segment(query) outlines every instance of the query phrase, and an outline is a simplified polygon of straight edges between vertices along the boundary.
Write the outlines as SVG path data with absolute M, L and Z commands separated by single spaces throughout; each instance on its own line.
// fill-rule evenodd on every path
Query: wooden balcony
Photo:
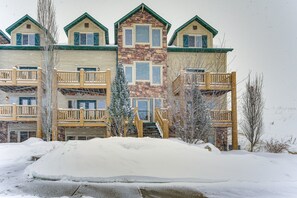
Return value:
M 85 126 L 91 127 L 102 126 L 106 126 L 106 119 L 107 117 L 106 110 L 102 110 L 94 109 L 95 110 L 90 109 L 86 109 L 80 108 L 82 109 L 58 109 L 58 126 L 69 127 L 87 127 Z
M 56 71 L 57 73 L 57 80 L 58 88 L 65 89 L 106 89 L 109 85 L 110 87 L 111 79 L 111 74 L 110 70 L 104 71 L 85 71 L 82 69 L 79 71 Z
M 3 121 L 29 121 L 27 122 L 33 121 L 37 121 L 37 106 L 35 105 L 19 105 L 13 104 L 11 105 L 0 105 L 0 120 Z
M 33 70 L 24 70 L 16 69 L 15 67 L 11 69 L 0 69 L 0 89 L 4 91 L 16 90 L 19 88 L 23 89 L 21 90 L 26 90 L 30 89 L 35 88 L 38 86 L 38 82 L 41 81 L 41 77 L 42 73 L 41 69 Z
M 232 111 L 224 110 L 213 110 L 209 112 L 212 120 L 212 123 L 213 127 L 232 127 Z
M 174 94 L 178 94 L 181 90 L 194 84 L 197 85 L 202 92 L 209 91 L 216 91 L 221 93 L 225 93 L 229 91 L 231 91 L 232 85 L 232 74 L 230 73 L 208 73 L 210 72 L 202 73 L 189 73 L 182 71 L 180 75 L 173 81 L 172 86 Z

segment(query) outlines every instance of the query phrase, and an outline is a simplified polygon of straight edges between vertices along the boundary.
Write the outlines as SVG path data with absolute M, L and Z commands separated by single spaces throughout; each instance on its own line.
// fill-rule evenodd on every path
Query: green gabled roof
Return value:
M 213 37 L 215 37 L 218 32 L 216 29 L 211 26 L 206 22 L 198 16 L 196 15 L 177 29 L 175 31 L 169 42 L 169 46 L 172 45 L 177 35 L 177 33 L 186 27 L 191 23 L 194 21 L 196 21 L 204 27 L 213 34 Z
M 42 26 L 42 25 L 32 18 L 27 14 L 21 18 L 6 29 L 6 32 L 10 34 L 8 35 L 11 35 L 11 32 L 22 24 L 26 21 L 29 20 L 41 29 L 45 31 L 47 30 Z
M 168 33 L 171 27 L 171 24 L 159 15 L 146 5 L 143 3 L 137 7 L 124 16 L 114 23 L 115 39 L 115 44 L 117 44 L 117 40 L 118 26 L 129 18 L 134 14 L 140 10 L 142 10 L 142 9 L 146 11 L 162 23 L 167 26 L 167 31 Z
M 86 12 L 79 17 L 70 23 L 66 26 L 65 25 L 64 30 L 67 36 L 68 36 L 68 33 L 69 29 L 70 29 L 86 18 L 88 18 L 90 20 L 105 32 L 105 38 L 106 44 L 110 44 L 109 43 L 108 28 L 107 28 Z
M 0 31 L 0 35 L 10 43 L 10 39 L 1 29 Z

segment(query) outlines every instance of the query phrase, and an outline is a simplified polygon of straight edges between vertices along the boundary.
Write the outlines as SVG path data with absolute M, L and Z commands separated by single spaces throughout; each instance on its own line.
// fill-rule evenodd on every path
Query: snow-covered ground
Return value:
M 24 195 L 28 194 L 37 195 L 33 193 L 46 185 L 49 190 L 52 185 L 54 190 L 58 187 L 72 188 L 77 191 L 77 185 L 84 184 L 85 188 L 103 188 L 130 189 L 133 193 L 142 188 L 162 188 L 166 189 L 175 188 L 194 189 L 203 193 L 209 197 L 297 197 L 297 156 L 286 153 L 280 154 L 260 153 L 251 153 L 244 151 L 220 152 L 212 145 L 208 145 L 212 151 L 205 149 L 205 145 L 195 146 L 186 144 L 176 140 L 168 140 L 145 138 L 113 138 L 101 139 L 97 138 L 87 141 L 69 141 L 65 143 L 53 142 L 44 142 L 37 139 L 31 139 L 26 142 L 18 144 L 0 144 L 0 197 L 7 197 L 19 194 Z M 48 153 L 34 163 L 30 161 L 32 157 L 41 155 Z M 35 178 L 52 179 L 59 181 L 42 181 Z

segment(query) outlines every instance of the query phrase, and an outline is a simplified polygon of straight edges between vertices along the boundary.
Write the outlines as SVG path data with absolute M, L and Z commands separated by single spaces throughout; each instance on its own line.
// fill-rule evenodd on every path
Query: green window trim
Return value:
M 99 33 L 94 33 L 94 46 L 98 46 L 99 44 Z
M 74 45 L 79 45 L 80 37 L 80 36 L 79 32 L 74 32 Z
M 16 45 L 22 45 L 22 34 L 21 33 L 17 33 L 16 36 Z

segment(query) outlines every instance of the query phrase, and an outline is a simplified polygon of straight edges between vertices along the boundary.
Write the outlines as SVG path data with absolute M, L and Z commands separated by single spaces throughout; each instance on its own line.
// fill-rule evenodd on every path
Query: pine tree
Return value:
M 126 120 L 128 123 L 126 130 L 127 128 L 127 131 L 131 130 L 132 126 L 133 116 L 133 112 L 130 103 L 130 93 L 128 88 L 128 84 L 125 77 L 124 70 L 122 65 L 118 65 L 116 75 L 111 87 L 111 103 L 109 109 L 108 108 L 111 123 L 111 127 L 112 133 L 115 136 L 124 136 L 125 124 Z

